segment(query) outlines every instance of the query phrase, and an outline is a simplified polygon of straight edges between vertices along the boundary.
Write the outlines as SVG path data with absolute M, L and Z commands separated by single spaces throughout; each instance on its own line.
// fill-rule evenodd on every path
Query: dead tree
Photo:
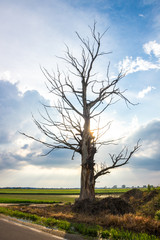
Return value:
M 45 114 L 42 115 L 43 119 L 43 123 L 35 119 L 33 120 L 37 126 L 46 137 L 46 141 L 43 141 L 32 136 L 22 133 L 24 135 L 34 140 L 43 144 L 49 148 L 48 154 L 57 149 L 67 149 L 73 151 L 73 159 L 75 153 L 79 153 L 81 156 L 81 187 L 79 200 L 95 198 L 95 183 L 98 177 L 108 173 L 111 169 L 126 165 L 132 156 L 139 148 L 138 142 L 130 153 L 126 147 L 117 155 L 109 155 L 112 161 L 111 166 L 102 165 L 100 170 L 96 170 L 95 162 L 94 158 L 99 146 L 114 144 L 116 140 L 102 141 L 101 138 L 109 128 L 111 123 L 107 123 L 105 127 L 100 127 L 98 120 L 98 125 L 94 132 L 91 129 L 90 122 L 98 118 L 106 109 L 117 101 L 117 99 L 123 99 L 126 104 L 133 104 L 125 96 L 118 86 L 119 81 L 126 75 L 121 71 L 116 78 L 110 78 L 110 64 L 108 64 L 107 71 L 105 79 L 99 79 L 96 73 L 94 73 L 95 62 L 104 55 L 109 54 L 110 53 L 101 51 L 101 45 L 102 39 L 106 31 L 101 34 L 96 29 L 96 23 L 94 23 L 93 27 L 90 27 L 91 37 L 84 39 L 76 31 L 76 34 L 81 43 L 81 54 L 80 59 L 74 56 L 68 46 L 66 46 L 65 56 L 60 58 L 69 65 L 67 73 L 61 72 L 57 66 L 57 71 L 51 74 L 44 68 L 41 69 L 47 80 L 47 87 L 49 91 L 57 101 L 51 106 L 44 105 Z M 59 115 L 59 119 L 57 122 L 50 114 L 50 108 L 56 110 Z

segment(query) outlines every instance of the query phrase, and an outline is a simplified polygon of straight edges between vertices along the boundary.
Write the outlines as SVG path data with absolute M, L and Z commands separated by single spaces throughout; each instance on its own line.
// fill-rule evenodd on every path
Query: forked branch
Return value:
M 113 155 L 109 154 L 112 161 L 112 165 L 110 166 L 106 166 L 105 164 L 101 165 L 101 170 L 99 171 L 97 170 L 94 177 L 95 180 L 99 177 L 108 173 L 110 173 L 110 171 L 111 169 L 119 167 L 124 165 L 127 164 L 130 159 L 133 155 L 134 154 L 138 151 L 140 147 L 139 142 L 141 140 L 139 140 L 131 152 L 128 152 L 128 148 L 126 147 L 125 146 L 122 150 L 118 155 L 114 154 Z

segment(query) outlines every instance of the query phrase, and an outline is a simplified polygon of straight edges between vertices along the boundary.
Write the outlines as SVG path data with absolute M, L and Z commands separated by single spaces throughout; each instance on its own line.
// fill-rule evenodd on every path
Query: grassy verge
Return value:
M 0 213 L 21 219 L 23 219 L 31 221 L 34 223 L 42 225 L 48 227 L 53 228 L 57 228 L 63 230 L 64 230 L 69 233 L 79 233 L 83 235 L 97 238 L 110 239 L 110 240 L 114 239 L 139 240 L 158 240 L 160 239 L 153 235 L 149 236 L 148 234 L 142 233 L 135 233 L 130 231 L 126 231 L 122 229 L 115 229 L 113 228 L 105 229 L 98 225 L 89 225 L 77 223 L 71 223 L 67 221 L 62 220 L 58 220 L 54 218 L 51 218 L 41 217 L 35 214 L 25 213 L 24 213 L 20 211 L 8 209 L 9 208 L 0 207 Z

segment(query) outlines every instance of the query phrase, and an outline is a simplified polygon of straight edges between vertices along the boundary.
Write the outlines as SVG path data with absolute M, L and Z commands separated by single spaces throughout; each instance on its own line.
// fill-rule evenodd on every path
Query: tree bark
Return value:
M 79 200 L 90 199 L 90 200 L 94 200 L 95 198 L 95 189 L 94 191 L 95 187 L 94 175 L 94 171 L 93 167 L 92 169 L 87 166 L 82 166 L 81 175 L 81 188 Z
M 90 119 L 88 118 L 89 119 L 85 119 L 84 128 L 82 139 L 82 152 L 81 156 L 82 156 L 81 183 L 81 188 L 79 200 L 89 199 L 91 200 L 95 199 L 95 189 L 94 170 L 94 164 L 95 166 L 94 160 L 94 156 L 96 152 L 96 149 L 94 145 L 94 138 L 91 132 L 90 131 Z

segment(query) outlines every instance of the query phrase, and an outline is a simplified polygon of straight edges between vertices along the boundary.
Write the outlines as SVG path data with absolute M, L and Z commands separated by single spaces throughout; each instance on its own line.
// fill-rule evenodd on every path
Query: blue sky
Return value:
M 109 60 L 111 64 L 111 75 L 115 75 L 122 68 L 127 71 L 127 75 L 120 83 L 120 89 L 127 89 L 126 96 L 133 102 L 139 104 L 128 109 L 123 101 L 119 102 L 103 114 L 102 122 L 113 120 L 112 126 L 106 137 L 115 138 L 124 136 L 120 146 L 111 146 L 106 149 L 102 148 L 96 156 L 97 163 L 104 162 L 108 163 L 108 152 L 117 152 L 124 145 L 133 146 L 140 137 L 142 146 L 138 153 L 131 159 L 129 164 L 121 168 L 113 170 L 110 174 L 99 178 L 96 186 L 101 187 L 125 184 L 129 186 L 148 185 L 146 184 L 160 185 L 160 155 L 159 151 L 160 141 L 160 16 L 160 0 L 73 0 L 20 0 L 0 0 L 0 89 L 0 187 L 8 186 L 35 187 L 79 187 L 80 181 L 80 157 L 78 156 L 72 161 L 70 152 L 58 151 L 47 157 L 38 156 L 46 151 L 44 147 L 20 135 L 18 131 L 24 131 L 42 139 L 43 137 L 32 121 L 32 112 L 39 119 L 38 111 L 43 109 L 40 103 L 52 103 L 53 99 L 49 94 L 45 86 L 45 79 L 40 69 L 40 65 L 46 67 L 49 71 L 55 70 L 58 62 L 61 69 L 66 69 L 66 65 L 55 56 L 64 56 L 65 42 L 78 57 L 80 51 L 79 44 L 74 31 L 78 31 L 84 37 L 90 34 L 88 25 L 92 25 L 95 19 L 97 23 L 97 29 L 102 32 L 109 27 L 107 32 L 102 41 L 102 49 L 113 52 L 97 64 L 96 68 L 101 76 L 104 76 Z

